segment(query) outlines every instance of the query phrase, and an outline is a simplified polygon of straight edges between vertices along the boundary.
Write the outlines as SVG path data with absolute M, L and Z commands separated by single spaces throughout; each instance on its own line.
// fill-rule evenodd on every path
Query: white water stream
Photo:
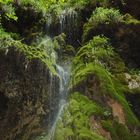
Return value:
M 65 105 L 66 105 L 66 101 L 68 90 L 68 88 L 67 88 L 70 75 L 70 69 L 69 64 L 63 64 L 63 66 L 57 65 L 56 68 L 57 73 L 59 77 L 59 88 L 58 93 L 55 93 L 59 95 L 56 97 L 60 98 L 58 99 L 59 101 L 58 105 L 56 106 L 58 106 L 58 110 L 55 115 L 54 120 L 51 126 L 47 136 L 46 136 L 42 139 L 40 140 L 54 140 L 54 136 L 56 127 L 56 125 L 58 121 L 61 117 L 62 112 Z M 50 92 L 54 92 L 53 91 L 54 89 L 52 88 L 54 88 L 53 85 L 54 87 L 53 81 L 54 83 L 53 78 L 53 77 L 54 76 L 50 75 L 51 80 L 50 83 L 51 81 L 50 86 L 51 86 L 53 87 L 51 87 L 50 88 Z M 51 93 L 50 94 L 50 100 L 51 100 Z M 51 101 L 50 101 L 50 105 L 51 105 Z M 51 121 L 51 118 L 50 119 Z
M 74 39 L 75 41 L 78 35 L 78 14 L 75 10 L 71 8 L 66 8 L 68 9 L 63 10 L 60 15 L 59 17 L 60 27 L 60 31 L 61 33 L 65 33 L 66 34 L 70 44 L 73 43 Z
M 59 77 L 59 93 L 58 91 L 59 97 L 59 102 L 58 106 L 59 110 L 55 118 L 55 120 L 51 128 L 46 140 L 54 140 L 54 137 L 56 125 L 58 121 L 61 117 L 62 112 L 64 107 L 66 103 L 67 91 L 68 93 L 67 87 L 69 79 L 69 75 L 68 68 L 67 69 L 64 65 L 63 67 L 59 65 L 57 65 L 56 70 Z
M 66 101 L 68 90 L 68 84 L 70 76 L 70 63 L 63 64 L 62 56 L 58 56 L 58 63 L 56 66 L 56 71 L 59 77 L 58 87 L 59 85 L 58 91 L 55 91 L 55 89 L 57 85 L 54 84 L 57 83 L 53 80 L 55 80 L 52 74 L 50 74 L 50 90 L 49 95 L 50 103 L 50 107 L 51 109 L 54 96 L 53 98 L 52 95 L 52 93 L 57 92 L 57 97 L 54 98 L 58 98 L 57 102 L 59 103 L 54 105 L 58 106 L 57 107 L 57 111 L 53 113 L 53 115 L 50 115 L 49 120 L 51 123 L 50 124 L 49 130 L 47 135 L 44 137 L 40 139 L 43 140 L 54 140 L 54 137 L 57 124 L 58 120 L 61 118 L 64 107 L 66 105 Z M 64 31 L 69 38 L 70 42 L 74 41 L 71 39 L 75 37 L 77 33 L 76 28 L 77 25 L 76 25 L 78 17 L 77 11 L 76 13 L 73 9 L 65 9 L 67 10 L 63 10 L 59 17 L 60 27 L 60 32 L 63 33 Z M 48 23 L 47 27 L 50 28 L 51 23 L 51 19 Z M 62 55 L 62 52 L 59 54 Z M 60 49 L 60 51 L 64 51 L 62 50 Z M 53 116 L 53 119 L 51 117 Z M 52 120 L 54 121 L 52 122 L 51 122 Z M 53 45 L 52 43 L 51 45 Z M 52 47 L 53 49 L 53 46 Z

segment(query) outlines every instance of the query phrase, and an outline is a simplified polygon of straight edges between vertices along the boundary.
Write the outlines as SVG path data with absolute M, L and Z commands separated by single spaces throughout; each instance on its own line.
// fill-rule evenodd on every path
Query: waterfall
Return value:
M 62 33 L 65 33 L 67 37 L 67 40 L 66 40 L 68 44 L 75 45 L 80 38 L 79 30 L 81 34 L 82 29 L 81 31 L 80 29 L 81 27 L 79 26 L 80 16 L 76 10 L 72 8 L 65 8 L 63 11 L 62 9 L 56 14 L 58 15 L 56 15 L 52 13 L 47 14 L 46 17 L 47 21 L 46 19 L 46 34 L 51 37 L 56 36 Z M 55 30 L 55 34 L 54 32 Z
M 78 28 L 79 30 L 78 25 L 78 18 L 79 18 L 78 14 L 75 10 L 71 8 L 66 8 L 68 9 L 63 10 L 60 15 L 59 17 L 60 25 L 60 31 L 61 33 L 65 33 L 68 39 L 68 43 L 73 43 L 77 40 L 74 39 L 77 39 L 78 33 Z
M 71 30 L 72 26 L 74 26 L 75 22 L 77 19 L 78 15 L 76 11 L 71 8 L 67 9 L 66 9 L 62 11 L 59 17 L 61 27 L 61 31 L 63 31 L 67 28 L 70 27 Z
M 55 140 L 53 139 L 54 137 L 56 125 L 58 121 L 61 117 L 62 112 L 65 105 L 66 105 L 66 101 L 67 93 L 68 92 L 67 87 L 69 79 L 69 68 L 66 68 L 64 64 L 64 66 L 57 65 L 56 67 L 57 73 L 59 77 L 60 81 L 59 79 L 59 92 L 58 90 L 59 98 L 58 111 L 56 117 L 55 115 L 55 119 L 51 128 L 48 135 L 47 136 L 44 140 Z
M 53 21 L 52 16 L 50 13 L 46 15 L 47 20 L 46 25 L 45 29 L 46 27 L 45 31 L 46 29 L 46 34 L 50 36 L 51 36 L 51 26 Z
M 55 131 L 58 120 L 61 118 L 61 115 L 65 106 L 67 102 L 68 84 L 70 76 L 70 62 L 64 63 L 62 59 L 63 57 L 62 58 L 63 53 L 61 47 L 59 51 L 60 51 L 59 56 L 56 57 L 56 53 L 51 49 L 51 50 L 48 49 L 49 53 L 50 53 L 49 55 L 55 58 L 57 63 L 56 66 L 56 71 L 59 78 L 57 79 L 59 79 L 56 84 L 56 80 L 52 74 L 50 72 L 50 80 L 49 99 L 49 108 L 52 109 L 49 113 L 48 119 L 49 119 L 48 123 L 49 123 L 48 131 L 47 135 L 39 139 L 40 140 L 54 140 Z M 62 11 L 59 17 L 60 27 L 60 32 L 62 33 L 64 32 L 68 37 L 69 42 L 71 43 L 74 41 L 73 38 L 76 38 L 78 32 L 77 31 L 77 24 L 78 16 L 77 12 L 72 9 L 66 9 Z M 53 44 L 52 41 L 48 40 L 47 42 L 50 46 L 49 48 L 53 48 Z M 47 25 L 48 31 L 49 31 L 51 24 L 51 20 L 48 20 L 48 24 Z M 54 109 L 51 108 L 54 107 Z M 57 87 L 58 85 L 58 89 Z M 52 101 L 53 99 L 53 103 Z
M 62 58 L 63 52 L 62 54 L 62 50 L 60 47 L 60 51 L 59 55 L 61 55 L 57 57 L 58 64 L 56 66 L 56 71 L 58 75 L 59 79 L 59 85 L 58 83 L 59 88 L 58 91 L 54 91 L 54 83 L 52 75 L 51 76 L 50 92 L 55 92 L 56 92 L 57 96 L 58 97 L 54 97 L 58 99 L 58 101 L 57 99 L 58 104 L 54 104 L 57 106 L 57 110 L 55 114 L 52 114 L 55 116 L 52 123 L 50 123 L 49 131 L 47 135 L 47 136 L 44 137 L 43 140 L 54 140 L 55 131 L 58 120 L 61 118 L 61 115 L 63 111 L 64 107 L 65 106 L 67 102 L 66 102 L 68 90 L 68 85 L 70 74 L 70 64 L 69 62 L 65 63 L 63 62 Z M 77 12 L 72 9 L 66 9 L 62 11 L 59 17 L 60 27 L 60 32 L 62 33 L 64 32 L 67 36 L 69 41 L 68 42 L 68 43 L 72 43 L 74 40 L 72 39 L 76 38 L 78 32 L 77 29 L 78 29 L 77 26 L 78 15 Z M 51 116 L 50 120 L 51 122 L 52 115 L 49 116 Z M 50 95 L 51 97 L 52 93 L 50 93 L 49 97 Z M 50 24 L 47 25 L 50 27 Z M 52 97 L 49 98 L 52 99 Z M 51 102 L 50 105 L 52 105 Z
M 60 79 L 59 88 L 59 94 L 58 92 L 59 96 L 59 103 L 58 107 L 59 105 L 59 110 L 55 118 L 55 120 L 49 133 L 49 135 L 48 135 L 46 140 L 54 140 L 54 137 L 56 125 L 61 116 L 63 109 L 66 103 L 67 87 L 69 77 L 69 73 L 63 69 L 64 68 L 58 65 L 57 66 L 57 71 Z
M 58 121 L 61 117 L 62 112 L 65 105 L 66 105 L 66 100 L 68 91 L 68 87 L 67 89 L 70 73 L 70 69 L 69 64 L 65 64 L 61 65 L 56 65 L 56 70 L 59 77 L 59 88 L 58 93 L 55 94 L 59 94 L 57 96 L 58 100 L 58 104 L 56 106 L 58 107 L 58 111 L 54 114 L 52 115 L 56 115 L 55 116 L 52 123 L 49 124 L 52 126 L 50 126 L 48 134 L 44 137 L 39 139 L 42 140 L 54 140 L 54 137 L 56 125 Z M 50 90 L 50 92 L 54 92 L 54 82 L 55 84 L 53 77 L 53 76 L 50 72 L 50 87 L 51 85 Z M 52 97 L 51 98 L 52 93 L 49 94 L 50 102 L 50 106 L 52 105 L 51 101 Z M 49 118 L 50 120 L 51 122 L 51 118 Z M 51 117 L 53 116 L 51 115 L 50 115 Z

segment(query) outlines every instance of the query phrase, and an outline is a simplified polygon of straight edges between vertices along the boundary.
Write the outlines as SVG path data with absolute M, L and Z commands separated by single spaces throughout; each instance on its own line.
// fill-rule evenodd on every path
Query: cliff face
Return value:
M 83 139 L 87 139 L 92 140 L 96 139 L 103 140 L 116 140 L 120 139 L 124 140 L 139 139 L 139 133 L 140 127 L 139 116 L 134 110 L 135 114 L 134 114 L 130 107 L 128 102 L 125 97 L 126 93 L 132 94 L 136 92 L 139 93 L 139 76 L 130 73 L 127 69 L 123 61 L 119 56 L 113 49 L 108 39 L 102 36 L 94 36 L 92 40 L 87 44 L 79 49 L 79 50 L 74 58 L 72 68 L 72 76 L 70 84 L 72 91 L 67 104 L 66 108 L 64 109 L 64 113 L 58 123 L 55 135 L 55 140 L 76 139 L 80 140 Z M 134 108 L 139 104 L 135 98 L 135 102 L 131 102 Z M 135 113 L 137 116 L 136 118 Z
M 50 140 L 140 140 L 140 112 L 139 108 L 140 102 L 139 96 L 140 90 L 140 74 L 139 70 L 140 66 L 139 60 L 140 47 L 139 49 L 140 39 L 140 29 L 139 0 L 132 1 L 130 0 L 105 0 L 101 1 L 97 0 L 64 0 L 66 1 L 59 0 L 53 1 L 37 0 L 39 1 L 32 0 L 14 1 L 9 0 L 0 2 L 0 9 L 2 14 L 0 16 L 0 140 L 33 140 L 38 139 L 40 140 L 48 138 L 48 133 L 52 130 Z M 60 75 L 55 72 L 62 69 L 55 64 L 59 62 L 68 64 L 71 60 L 71 72 L 69 72 L 70 78 L 68 85 L 62 84 L 65 80 L 65 70 Z M 64 92 L 69 90 L 66 104 L 63 111 L 59 111 L 60 107 L 59 101 L 62 96 L 60 92 Z M 62 112 L 61 116 L 58 112 Z
M 50 82 L 50 78 L 49 71 L 45 65 L 38 59 L 34 59 L 29 61 L 26 57 L 25 54 L 19 51 L 14 47 L 1 50 L 0 51 L 0 107 L 0 136 L 1 140 L 28 140 L 44 131 L 44 128 L 48 128 L 50 123 L 53 118 L 52 114 L 56 111 L 56 107 L 49 104 L 50 96 L 49 97 Z M 55 92 L 52 95 L 52 100 L 53 104 L 57 103 L 57 96 Z M 56 88 L 57 91 L 57 87 Z

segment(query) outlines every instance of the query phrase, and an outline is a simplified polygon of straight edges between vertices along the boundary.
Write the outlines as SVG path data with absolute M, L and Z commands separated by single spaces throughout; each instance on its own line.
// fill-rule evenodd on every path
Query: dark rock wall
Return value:
M 51 108 L 49 92 L 50 81 L 49 80 L 49 72 L 45 65 L 38 60 L 28 60 L 22 53 L 18 51 L 13 48 L 1 51 L 0 52 L 0 140 L 28 140 L 42 132 L 44 128 L 47 128 L 50 122 L 49 118 L 53 119 L 52 117 L 55 109 L 55 105 Z M 53 104 L 57 103 L 57 96 L 54 91 L 52 95 Z M 57 86 L 59 80 L 55 80 Z M 57 87 L 56 88 L 57 91 Z

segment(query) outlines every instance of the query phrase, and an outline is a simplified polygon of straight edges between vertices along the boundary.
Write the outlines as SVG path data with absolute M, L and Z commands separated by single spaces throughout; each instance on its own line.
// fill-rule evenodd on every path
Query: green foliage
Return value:
M 0 3 L 3 4 L 8 4 L 14 1 L 12 0 L 0 0 Z
M 12 4 L 13 0 L 0 0 L 0 8 L 2 11 L 4 15 L 7 19 L 11 19 L 17 21 L 18 18 L 17 17 L 15 13 L 15 9 Z
M 39 1 L 31 0 L 22 0 L 21 3 L 21 4 L 25 6 L 32 5 L 37 11 L 41 11 L 41 12 L 45 13 L 49 11 L 49 12 L 51 11 L 55 11 L 56 13 L 65 8 L 73 7 L 74 8 L 81 8 L 91 4 L 96 6 L 97 2 L 99 5 L 99 2 L 101 6 L 103 5 L 107 5 L 108 1 L 109 0 L 95 0 L 93 3 L 93 0 L 77 0 L 79 1 L 75 0 L 37 0 Z
M 136 19 L 132 16 L 129 14 L 122 15 L 119 10 L 113 8 L 109 8 L 99 7 L 100 8 L 96 8 L 94 12 L 93 10 L 93 13 L 90 18 L 87 22 L 87 23 L 84 24 L 84 33 L 82 39 L 83 37 L 83 42 L 84 42 L 90 33 L 99 28 L 100 28 L 101 26 L 104 31 L 104 27 L 109 27 L 107 28 L 111 27 L 110 28 L 117 26 L 118 24 L 122 25 L 121 24 L 129 25 L 127 24 L 140 24 L 140 21 Z
M 129 107 L 129 105 L 125 98 L 123 94 L 123 85 L 113 76 L 111 72 L 112 66 L 112 62 L 114 63 L 113 65 L 117 65 L 116 62 L 117 61 L 112 61 L 113 56 L 114 57 L 116 57 L 116 55 L 114 51 L 112 49 L 110 44 L 109 43 L 107 38 L 99 36 L 96 36 L 86 45 L 81 48 L 78 52 L 76 56 L 73 61 L 72 74 L 71 83 L 71 87 L 76 87 L 74 86 L 82 85 L 82 82 L 85 82 L 90 75 L 94 76 L 99 83 L 100 83 L 98 88 L 100 95 L 98 96 L 109 96 L 114 99 L 118 101 L 123 107 L 124 111 L 126 115 L 126 120 L 128 125 L 140 125 L 139 121 L 137 119 L 134 115 Z M 120 69 L 119 66 L 118 69 Z
M 79 9 L 84 8 L 88 6 L 89 6 L 89 5 L 94 7 L 98 5 L 103 6 L 105 6 L 105 8 L 108 4 L 108 0 L 93 0 L 95 1 L 91 0 L 67 0 L 67 6 L 71 6 Z
M 107 5 L 108 1 L 109 0 L 95 0 L 94 2 L 91 0 L 77 0 L 79 1 L 75 0 L 37 0 L 39 1 L 33 0 L 21 0 L 17 3 L 21 6 L 24 7 L 32 7 L 35 11 L 43 13 L 45 16 L 47 13 L 51 13 L 51 15 L 53 11 L 56 14 L 60 13 L 63 10 L 67 8 L 72 7 L 73 9 L 78 8 L 83 8 L 88 5 L 92 5 L 97 6 L 95 5 L 100 4 L 100 6 L 102 6 Z M 15 2 L 12 0 L 0 0 L 0 3 L 4 4 L 6 7 L 10 7 L 6 10 L 8 10 L 7 15 L 8 16 L 11 18 L 18 20 L 17 19 L 17 18 L 14 13 L 14 8 L 12 11 L 12 4 Z
M 115 121 L 102 121 L 102 124 L 105 129 L 111 133 L 111 136 L 113 140 L 119 140 L 117 139 L 126 140 L 139 140 L 140 138 L 139 136 L 132 134 L 128 128 L 127 127 L 127 126 L 122 125 L 124 124 L 119 124 L 118 122 L 114 120 Z
M 59 54 L 57 55 L 61 55 L 61 60 L 62 58 L 63 62 L 70 62 L 70 61 L 74 55 L 75 54 L 75 50 L 73 46 L 69 45 L 67 45 L 66 40 L 66 35 L 63 33 L 58 36 L 55 36 L 53 40 L 53 43 L 55 51 Z
M 129 14 L 125 14 L 123 17 L 123 22 L 126 24 L 140 24 L 140 21 L 134 18 L 134 17 Z
M 90 100 L 85 96 L 77 92 L 76 92 L 71 95 L 68 105 L 64 110 L 64 112 L 62 118 L 63 119 L 60 119 L 57 125 L 57 127 L 54 140 L 65 140 L 69 138 L 69 139 L 76 140 L 97 140 L 105 140 L 105 138 L 104 138 L 95 132 L 93 132 L 90 128 L 90 124 L 89 122 L 90 116 L 95 115 L 104 116 L 104 114 L 105 110 L 103 109 L 95 103 Z
M 124 63 L 122 61 L 113 50 L 110 43 L 109 44 L 109 39 L 103 36 L 95 36 L 88 44 L 80 48 L 80 49 L 77 53 L 73 61 L 72 72 L 73 77 L 72 78 L 71 84 L 75 85 L 84 80 L 87 76 L 89 74 L 97 70 L 95 69 L 99 66 L 106 68 L 108 71 L 112 72 L 119 71 L 117 72 L 124 71 L 125 67 Z M 117 65 L 116 63 L 117 61 Z
M 87 36 L 91 29 L 94 29 L 100 25 L 116 24 L 123 21 L 122 18 L 123 18 L 119 11 L 120 10 L 112 9 L 114 8 L 107 9 L 109 8 L 98 7 L 100 8 L 96 8 L 94 12 L 93 10 L 93 13 L 88 21 L 84 26 L 84 30 L 83 39 L 83 41 L 86 36 Z
M 46 51 L 46 47 L 42 45 L 41 47 L 41 44 L 36 46 L 29 46 L 25 44 L 24 44 L 19 40 L 15 40 L 10 36 L 12 35 L 6 32 L 1 28 L 0 29 L 0 50 L 5 50 L 10 48 L 11 47 L 16 47 L 14 48 L 23 53 L 24 53 L 24 54 L 29 60 L 34 59 L 38 59 L 42 62 L 47 65 L 51 72 L 55 75 L 56 75 L 56 72 L 54 67 L 55 63 L 54 57 L 52 55 L 51 57 L 52 51 L 51 49 L 51 51 L 47 50 Z
M 99 96 L 109 96 L 119 102 L 122 106 L 125 113 L 126 122 L 128 126 L 134 125 L 139 126 L 140 124 L 139 122 L 129 107 L 129 105 L 125 98 L 123 94 L 123 88 L 121 83 L 113 76 L 113 72 L 121 72 L 125 70 L 125 65 L 119 57 L 114 51 L 110 43 L 109 44 L 109 39 L 103 36 L 95 36 L 89 43 L 79 49 L 73 61 L 72 72 L 71 80 L 70 85 L 71 88 L 79 85 L 87 80 L 89 76 L 94 76 L 97 81 L 99 81 Z M 73 93 L 70 98 L 69 103 L 65 109 L 62 118 L 59 120 L 55 134 L 55 140 L 64 140 L 68 139 L 75 140 L 106 140 L 104 138 L 92 130 L 91 131 L 89 120 L 92 115 L 96 115 L 101 117 L 106 118 L 110 115 L 110 112 L 106 109 L 98 105 L 94 102 L 90 100 L 85 96 L 79 93 Z M 44 38 L 35 42 L 30 46 L 23 43 L 19 40 L 13 38 L 17 35 L 5 32 L 1 27 L 0 29 L 0 51 L 10 49 L 10 47 L 13 47 L 24 54 L 28 60 L 37 59 L 46 64 L 52 73 L 56 75 L 55 68 L 55 50 L 63 49 L 63 51 L 74 53 L 73 47 L 65 45 L 65 36 L 60 36 L 56 37 L 53 41 L 48 38 Z M 98 5 L 106 7 L 108 0 L 54 0 L 21 0 L 19 5 L 25 8 L 29 7 L 37 12 L 41 12 L 45 15 L 49 13 L 55 13 L 56 15 L 60 14 L 65 8 L 73 7 L 71 8 L 84 8 L 89 5 L 94 6 Z M 109 25 L 121 23 L 130 24 L 139 24 L 140 22 L 128 14 L 122 16 L 118 10 L 111 8 L 111 9 L 99 7 L 93 13 L 91 17 L 88 21 L 84 26 L 84 36 L 86 36 L 90 30 L 95 28 L 100 25 Z M 110 132 L 113 139 L 114 140 L 122 139 L 127 140 L 132 139 L 136 140 L 140 139 L 130 134 L 129 130 L 126 126 L 122 125 L 115 121 L 103 121 L 103 127 Z M 17 20 L 14 9 L 12 0 L 0 0 L 1 8 L 4 13 L 2 14 L 8 19 Z
M 44 14 L 46 14 L 46 13 L 54 11 L 55 12 L 60 12 L 58 11 L 62 9 L 64 5 L 66 0 L 37 0 L 39 1 L 33 0 L 22 0 L 21 3 L 21 5 L 26 6 L 24 7 L 28 6 L 32 6 L 36 11 L 41 12 Z
M 116 23 L 121 21 L 122 19 L 122 17 L 119 11 L 120 10 L 112 9 L 114 8 L 107 9 L 109 8 L 98 7 L 100 8 L 96 8 L 96 9 L 93 13 L 93 14 L 89 20 L 90 24 L 92 22 L 93 23 L 94 21 L 95 25 L 98 24 L 103 24 Z

